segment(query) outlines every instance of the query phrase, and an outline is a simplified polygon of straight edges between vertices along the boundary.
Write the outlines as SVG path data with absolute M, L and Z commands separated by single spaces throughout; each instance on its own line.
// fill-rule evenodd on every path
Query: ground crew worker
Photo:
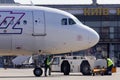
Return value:
M 46 77 L 47 75 L 47 71 L 49 68 L 49 75 L 51 75 L 51 65 L 53 60 L 52 59 L 51 61 L 49 56 L 47 57 L 46 58 L 44 62 L 45 64 L 45 68 L 44 66 L 45 70 L 44 71 Z
M 113 62 L 110 58 L 107 58 L 107 71 L 106 71 L 108 75 L 112 75 Z

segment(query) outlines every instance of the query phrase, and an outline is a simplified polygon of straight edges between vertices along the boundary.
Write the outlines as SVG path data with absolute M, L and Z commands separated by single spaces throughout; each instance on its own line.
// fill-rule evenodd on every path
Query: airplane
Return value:
M 0 55 L 31 55 L 35 53 L 39 54 L 43 53 L 54 54 L 58 54 L 62 53 L 73 52 L 82 50 L 87 49 L 97 44 L 99 40 L 99 36 L 97 32 L 91 28 L 81 23 L 76 17 L 69 13 L 64 11 L 53 8 L 44 7 L 40 6 L 34 6 L 16 5 L 8 6 L 3 5 L 1 6 L 0 7 Z M 35 76 L 41 76 L 42 74 L 42 69 L 39 67 L 38 67 L 33 70 Z

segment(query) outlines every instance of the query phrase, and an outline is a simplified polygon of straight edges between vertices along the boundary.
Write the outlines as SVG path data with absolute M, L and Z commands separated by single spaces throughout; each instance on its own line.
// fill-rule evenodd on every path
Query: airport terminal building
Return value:
M 76 16 L 82 23 L 89 26 L 98 32 L 100 36 L 100 40 L 98 44 L 92 48 L 88 50 L 92 53 L 96 53 L 98 49 L 99 51 L 100 49 L 102 50 L 102 54 L 105 55 L 106 55 L 114 60 L 115 64 L 119 64 L 116 66 L 120 66 L 120 6 L 119 4 L 114 5 L 110 4 L 98 4 L 97 5 L 96 0 L 92 0 L 94 1 L 93 4 L 77 5 L 47 5 L 49 4 L 45 5 L 43 5 L 41 4 L 36 6 L 45 6 L 49 7 L 56 8 L 69 12 Z M 11 2 L 13 1 L 11 0 L 10 0 Z M 86 51 L 88 51 L 87 49 Z

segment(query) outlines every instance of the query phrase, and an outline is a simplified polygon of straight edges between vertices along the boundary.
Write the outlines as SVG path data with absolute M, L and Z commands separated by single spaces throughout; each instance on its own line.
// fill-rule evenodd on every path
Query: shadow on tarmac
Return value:
M 59 75 L 55 74 L 57 75 L 54 74 L 53 75 L 45 77 L 46 76 L 35 77 L 38 78 L 54 78 L 52 77 L 57 78 L 61 77 L 74 76 L 84 76 L 80 74 L 72 74 L 68 75 L 58 74 Z M 35 78 L 34 74 L 33 76 L 0 76 L 0 78 Z
M 0 76 L 0 78 L 35 78 L 35 76 Z

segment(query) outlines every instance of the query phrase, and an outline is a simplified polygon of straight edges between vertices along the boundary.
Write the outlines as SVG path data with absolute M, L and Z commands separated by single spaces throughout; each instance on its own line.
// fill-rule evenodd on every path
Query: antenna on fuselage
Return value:
M 35 5 L 33 4 L 32 0 L 30 0 L 30 4 L 33 6 Z

